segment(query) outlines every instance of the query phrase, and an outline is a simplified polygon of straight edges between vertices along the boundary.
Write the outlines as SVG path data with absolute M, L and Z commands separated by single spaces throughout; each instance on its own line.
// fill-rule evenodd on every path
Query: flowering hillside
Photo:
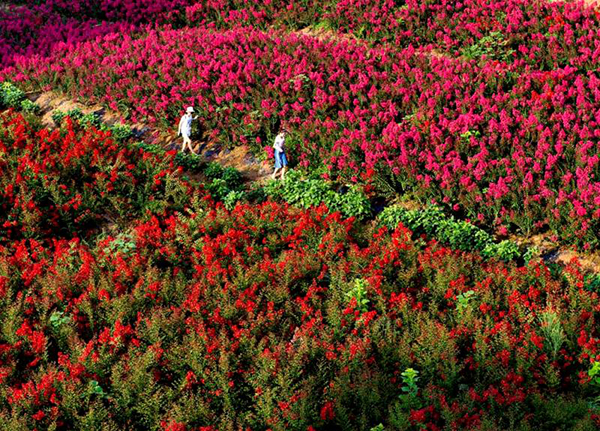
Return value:
M 539 415 L 524 419 L 531 425 L 546 420 L 560 420 L 551 413 L 558 402 L 565 410 L 563 423 L 590 424 L 584 399 L 600 390 L 587 376 L 598 353 L 597 313 L 600 308 L 599 296 L 583 289 L 583 275 L 572 265 L 556 276 L 540 263 L 518 268 L 439 246 L 412 241 L 407 229 L 366 231 L 321 207 L 313 211 L 295 210 L 281 204 L 239 205 L 230 212 L 199 191 L 182 189 L 180 210 L 173 204 L 159 212 L 128 210 L 132 222 L 115 233 L 92 234 L 86 240 L 45 230 L 36 213 L 55 214 L 47 222 L 83 231 L 81 215 L 96 215 L 93 204 L 105 206 L 118 194 L 126 198 L 128 184 L 149 168 L 145 153 L 131 154 L 98 131 L 35 132 L 18 114 L 2 117 L 4 173 L 16 176 L 18 191 L 6 183 L 3 198 L 20 202 L 23 210 L 8 214 L 0 250 L 0 302 L 3 333 L 0 345 L 1 419 L 12 429 L 128 428 L 133 423 L 148 429 L 367 429 L 382 422 L 394 429 L 471 427 L 489 423 L 504 429 L 518 412 L 535 408 Z M 165 175 L 147 171 L 148 186 L 159 200 Z M 54 142 L 61 142 L 60 158 L 47 158 Z M 44 182 L 52 197 L 39 196 L 36 181 Z M 107 159 L 98 159 L 102 146 Z M 70 201 L 61 195 L 74 191 Z
M 600 272 L 593 262 L 600 245 L 600 77 L 596 71 L 600 49 L 600 11 L 582 2 L 515 0 L 416 1 L 368 0 L 313 1 L 179 0 L 19 0 L 0 5 L 0 294 L 0 430 L 153 430 L 176 431 L 265 430 L 589 430 L 600 427 Z M 273 155 L 273 142 L 282 125 L 289 130 L 285 143 L 292 169 L 283 180 L 249 179 L 214 155 L 235 148 L 252 167 Z M 65 111 L 42 105 L 39 93 L 100 105 L 153 132 L 152 141 L 126 124 L 110 125 L 90 109 Z M 200 116 L 191 139 L 205 150 L 200 157 L 172 150 L 179 118 L 188 105 Z M 586 262 L 556 258 L 577 253 Z
M 600 132 L 594 108 L 599 103 L 598 78 L 593 74 L 582 75 L 575 69 L 521 72 L 517 66 L 494 62 L 479 63 L 429 55 L 412 49 L 369 48 L 359 43 L 242 28 L 224 32 L 200 29 L 152 32 L 140 38 L 115 36 L 84 44 L 59 58 L 33 62 L 16 77 L 36 86 L 56 88 L 74 96 L 86 97 L 119 110 L 134 120 L 145 119 L 168 128 L 176 123 L 181 105 L 197 105 L 206 128 L 216 137 L 233 145 L 250 144 L 259 150 L 273 135 L 274 126 L 283 119 L 294 128 L 295 150 L 304 165 L 318 166 L 324 163 L 329 170 L 353 181 L 383 178 L 394 183 L 400 192 L 411 193 L 423 201 L 434 199 L 502 231 L 515 231 L 527 234 L 548 229 L 567 242 L 596 247 L 599 239 L 600 198 L 598 178 L 599 151 L 593 140 Z

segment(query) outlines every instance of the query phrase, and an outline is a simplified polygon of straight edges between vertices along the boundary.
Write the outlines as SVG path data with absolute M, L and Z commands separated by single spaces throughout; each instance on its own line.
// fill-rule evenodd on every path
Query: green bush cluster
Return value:
M 446 215 L 442 210 L 435 206 L 429 206 L 422 210 L 409 210 L 398 205 L 394 205 L 385 209 L 378 217 L 381 224 L 393 230 L 400 222 L 413 231 L 415 235 L 425 234 L 432 238 L 459 250 L 480 252 L 486 258 L 497 258 L 507 261 L 513 260 L 523 256 L 518 246 L 514 241 L 506 240 L 496 243 L 493 236 L 482 229 L 465 221 L 457 220 L 452 216 Z
M 133 131 L 129 125 L 123 124 L 117 124 L 109 125 L 103 122 L 97 114 L 93 112 L 85 114 L 81 109 L 77 108 L 67 111 L 56 111 L 52 113 L 52 119 L 57 125 L 61 125 L 65 117 L 69 117 L 73 120 L 77 121 L 84 129 L 94 127 L 102 131 L 110 131 L 113 138 L 120 142 L 124 142 L 133 137 Z
M 302 179 L 302 173 L 295 170 L 287 173 L 285 181 L 270 181 L 264 188 L 266 194 L 271 197 L 281 199 L 293 205 L 298 206 L 303 208 L 307 208 L 324 204 L 333 212 L 339 212 L 347 217 L 354 217 L 360 220 L 368 217 L 371 213 L 371 205 L 365 193 L 357 186 L 350 186 L 345 193 L 339 193 L 333 189 L 334 184 L 314 175 L 306 179 Z
M 177 165 L 182 167 L 188 171 L 193 172 L 199 172 L 203 169 L 204 164 L 199 156 L 192 154 L 188 154 L 178 151 L 175 156 L 174 160 Z M 164 154 L 164 149 L 161 148 Z
M 462 55 L 469 60 L 478 60 L 484 56 L 488 59 L 498 60 L 510 62 L 513 57 L 514 50 L 509 48 L 508 49 L 509 41 L 501 32 L 495 31 L 483 37 L 473 44 L 462 49 Z
M 215 162 L 209 162 L 203 172 L 210 182 L 207 183 L 207 189 L 215 199 L 223 202 L 226 208 L 232 210 L 239 201 L 247 200 L 247 194 L 243 188 L 243 179 L 241 173 L 236 169 L 232 167 L 223 167 L 219 164 Z
M 37 113 L 40 109 L 38 105 L 28 99 L 23 91 L 10 82 L 3 82 L 0 86 L 0 108 L 11 108 L 24 111 L 28 113 Z

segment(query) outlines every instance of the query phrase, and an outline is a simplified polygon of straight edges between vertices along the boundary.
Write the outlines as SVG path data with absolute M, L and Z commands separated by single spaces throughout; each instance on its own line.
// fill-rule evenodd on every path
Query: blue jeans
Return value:
M 277 150 L 276 149 L 274 153 L 275 157 L 275 169 L 285 167 L 289 164 L 288 163 L 285 152 L 281 152 Z

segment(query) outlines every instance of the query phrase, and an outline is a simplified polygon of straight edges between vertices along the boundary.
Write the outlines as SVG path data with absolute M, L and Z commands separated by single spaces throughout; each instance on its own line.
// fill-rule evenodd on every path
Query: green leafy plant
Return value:
M 492 235 L 472 224 L 465 221 L 457 220 L 452 215 L 447 215 L 439 208 L 435 206 L 429 206 L 422 210 L 410 210 L 398 205 L 394 205 L 385 209 L 378 217 L 380 224 L 384 225 L 391 229 L 395 229 L 400 222 L 413 231 L 416 237 L 424 234 L 454 248 L 466 251 L 479 251 L 484 257 L 501 259 L 507 261 L 517 259 L 522 255 L 517 244 L 507 239 L 496 244 Z
M 34 114 L 39 113 L 40 109 L 39 105 L 27 99 L 20 101 L 20 107 L 24 112 Z
M 584 281 L 584 288 L 589 291 L 596 292 L 600 292 L 600 275 L 598 274 L 589 274 L 585 276 Z
M 367 197 L 359 187 L 354 185 L 347 187 L 344 192 L 340 192 L 333 190 L 334 184 L 316 176 L 314 173 L 308 178 L 303 178 L 299 171 L 294 170 L 287 173 L 285 181 L 271 181 L 264 186 L 265 193 L 273 198 L 277 198 L 282 199 L 291 204 L 303 208 L 308 208 L 324 204 L 333 212 L 339 212 L 347 217 L 355 217 L 362 220 L 371 214 L 371 206 Z
M 402 380 L 403 384 L 402 388 L 403 394 L 400 396 L 402 400 L 408 401 L 413 400 L 417 397 L 419 389 L 417 383 L 419 379 L 419 372 L 412 368 L 408 368 L 401 373 Z
M 590 378 L 590 384 L 596 393 L 600 390 L 600 361 L 594 361 L 591 368 L 588 371 L 588 375 Z M 595 410 L 600 410 L 600 395 L 596 395 L 590 402 L 590 406 Z
M 246 195 L 245 191 L 239 190 L 230 190 L 229 192 L 223 199 L 224 206 L 229 210 L 232 210 L 238 202 L 245 199 Z
M 25 93 L 13 84 L 9 82 L 3 82 L 0 87 L 0 101 L 3 106 L 14 108 L 18 108 L 23 100 L 25 100 Z
M 461 313 L 468 307 L 470 301 L 475 298 L 476 295 L 474 290 L 470 290 L 457 295 L 457 302 L 456 307 L 458 312 Z
M 562 327 L 558 314 L 552 310 L 548 310 L 543 312 L 538 316 L 539 324 L 553 358 L 557 357 L 558 352 L 566 339 L 565 333 Z
M 488 59 L 493 59 L 505 61 L 511 61 L 514 50 L 506 47 L 510 44 L 509 42 L 501 32 L 495 31 L 483 37 L 473 44 L 467 47 L 463 48 L 462 53 L 464 57 L 470 60 L 477 60 L 484 56 Z
M 354 283 L 354 287 L 345 294 L 349 301 L 356 300 L 356 307 L 363 312 L 366 312 L 368 309 L 369 300 L 367 297 L 367 282 L 362 279 L 356 279 Z
M 52 111 L 51 117 L 54 123 L 58 125 L 60 125 L 64 119 L 67 115 L 66 112 L 57 110 L 53 112 Z
M 40 110 L 40 106 L 26 98 L 26 94 L 19 88 L 12 83 L 5 80 L 0 86 L 0 107 L 12 108 L 17 110 L 21 110 L 27 113 L 34 114 L 38 113 Z
M 223 168 L 219 163 L 215 162 L 209 162 L 206 166 L 203 172 L 207 178 L 212 179 L 222 178 L 223 172 Z
M 106 397 L 106 395 L 103 389 L 100 385 L 96 380 L 90 380 L 88 388 L 88 394 L 91 395 L 96 395 L 102 398 Z
M 136 245 L 134 240 L 130 233 L 121 233 L 112 241 L 107 245 L 106 252 L 111 254 L 116 252 L 120 252 L 128 256 L 132 254 L 136 249 Z
M 69 317 L 64 315 L 64 313 L 60 311 L 54 311 L 51 315 L 49 319 L 49 322 L 52 327 L 56 329 L 70 321 Z
M 181 166 L 188 171 L 193 172 L 198 172 L 202 170 L 203 163 L 201 158 L 194 154 L 186 154 L 179 151 L 175 154 L 174 160 L 177 165 Z
M 133 137 L 133 132 L 130 126 L 123 124 L 115 124 L 110 126 L 110 130 L 114 138 L 119 141 L 124 141 L 132 137 Z
M 166 151 L 164 148 L 158 145 L 151 144 L 141 141 L 134 144 L 138 147 L 142 149 L 146 152 L 159 155 L 164 155 Z M 181 165 L 180 161 L 181 159 L 180 154 L 185 159 L 187 159 L 185 154 L 178 152 L 175 158 L 175 162 Z
M 230 189 L 234 189 L 238 188 L 242 185 L 243 179 L 241 173 L 236 169 L 232 167 L 227 167 L 222 170 L 221 177 L 227 184 Z

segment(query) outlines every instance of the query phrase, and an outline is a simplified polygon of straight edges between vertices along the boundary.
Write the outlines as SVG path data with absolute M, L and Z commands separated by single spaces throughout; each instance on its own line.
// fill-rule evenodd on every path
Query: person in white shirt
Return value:
M 272 175 L 272 179 L 276 179 L 276 175 L 281 168 L 281 179 L 284 180 L 286 170 L 288 163 L 284 147 L 287 130 L 282 129 L 275 138 L 275 142 L 273 146 L 275 159 L 275 169 Z
M 197 154 L 193 149 L 190 137 L 191 135 L 191 128 L 192 120 L 197 120 L 199 116 L 193 117 L 192 115 L 194 111 L 193 107 L 188 107 L 185 114 L 182 117 L 179 123 L 178 136 L 183 136 L 183 144 L 181 150 L 184 153 L 187 146 L 192 153 Z

